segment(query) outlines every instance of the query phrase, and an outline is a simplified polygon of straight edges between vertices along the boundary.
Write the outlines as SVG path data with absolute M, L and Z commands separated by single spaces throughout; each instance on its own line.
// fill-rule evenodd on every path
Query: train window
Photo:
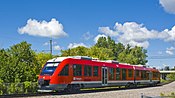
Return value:
M 126 69 L 122 69 L 122 80 L 126 80 Z
M 150 79 L 149 78 L 149 71 L 146 71 L 146 80 Z
M 114 80 L 114 68 L 109 68 L 109 80 Z
M 84 76 L 91 76 L 92 74 L 92 67 L 87 65 L 85 65 L 84 68 Z
M 60 76 L 68 76 L 69 72 L 69 65 L 67 63 L 66 67 L 65 65 L 60 74 Z
M 98 66 L 94 66 L 93 69 L 93 76 L 98 76 Z
M 153 71 L 153 77 L 155 77 L 155 73 Z
M 140 77 L 140 75 L 139 72 L 140 74 L 139 70 L 136 70 L 136 77 Z
M 159 76 L 157 72 L 153 72 L 153 77 L 156 78 Z
M 141 79 L 146 79 L 146 71 L 141 71 Z
M 128 77 L 133 77 L 133 70 L 132 69 L 128 69 Z
M 120 80 L 120 69 L 118 68 L 116 68 L 116 80 Z
M 73 67 L 73 75 L 76 76 L 81 76 L 82 74 L 82 65 L 80 65 L 74 64 Z

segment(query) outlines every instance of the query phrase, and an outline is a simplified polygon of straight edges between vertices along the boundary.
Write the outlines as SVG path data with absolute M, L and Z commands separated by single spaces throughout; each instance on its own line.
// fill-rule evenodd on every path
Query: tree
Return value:
M 115 41 L 111 39 L 112 38 L 108 36 L 107 38 L 105 37 L 100 37 L 95 45 L 89 48 L 83 47 L 84 46 L 79 46 L 79 47 L 61 51 L 62 55 L 60 56 L 73 56 L 77 55 L 84 56 L 89 56 L 98 58 L 102 60 L 109 60 L 107 59 L 115 60 L 119 60 L 117 61 L 131 64 L 140 64 L 145 65 L 147 62 L 146 57 L 148 56 L 146 55 L 147 51 L 141 47 L 131 47 L 129 44 L 125 46 L 121 43 L 115 43 Z
M 109 48 L 108 47 L 108 39 L 107 41 L 106 37 L 100 37 L 95 45 L 97 47 Z
M 76 55 L 81 56 L 85 56 L 89 54 L 87 54 L 88 48 L 82 46 L 78 46 L 78 47 L 66 50 L 61 50 L 61 56 L 78 56 Z
M 97 47 L 102 48 L 100 47 L 105 48 L 112 50 L 113 54 L 113 56 L 114 58 L 112 59 L 117 60 L 118 59 L 118 55 L 125 49 L 123 44 L 119 43 L 116 44 L 114 40 L 110 39 L 112 38 L 108 36 L 107 38 L 105 37 L 100 37 L 95 45 Z
M 50 55 L 50 53 L 46 53 L 40 52 L 42 53 L 36 53 L 36 59 L 38 64 L 42 67 L 44 66 L 44 65 L 48 60 L 52 58 Z
M 168 80 L 175 81 L 175 73 L 172 73 L 170 74 L 167 75 Z
M 88 56 L 89 56 L 100 59 L 101 60 L 105 60 L 114 59 L 112 50 L 110 49 L 105 48 L 101 47 L 100 48 L 95 46 L 94 46 L 90 48 L 88 52 Z
M 147 63 L 146 56 L 147 58 L 146 52 L 147 54 L 147 51 L 141 47 L 137 47 L 137 46 L 133 48 L 131 48 L 128 44 L 126 48 L 126 49 L 121 52 L 118 57 L 118 61 L 121 62 L 123 62 L 136 65 L 139 64 L 144 65 Z
M 4 63 L 1 66 L 1 70 L 0 72 L 4 74 L 0 74 L 0 78 L 5 81 L 3 82 L 10 83 L 18 82 L 31 81 L 37 81 L 37 75 L 39 74 L 41 67 L 38 63 L 36 57 L 35 53 L 34 52 L 31 48 L 31 44 L 29 44 L 26 42 L 21 42 L 21 43 L 11 46 L 10 49 L 5 50 L 1 50 L 1 52 L 0 52 L 2 55 L 0 59 Z
M 170 70 L 170 68 L 167 64 L 164 68 L 164 70 Z

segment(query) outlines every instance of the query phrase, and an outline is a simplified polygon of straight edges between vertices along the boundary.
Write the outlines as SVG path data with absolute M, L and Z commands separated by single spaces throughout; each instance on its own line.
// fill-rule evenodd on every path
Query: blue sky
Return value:
M 49 47 L 48 43 L 50 39 L 53 39 L 54 54 L 59 54 L 61 49 L 66 49 L 78 46 L 84 46 L 89 47 L 95 44 L 95 40 L 96 40 L 101 36 L 111 36 L 116 42 L 121 42 L 124 44 L 129 44 L 132 46 L 141 46 L 148 50 L 148 64 L 160 68 L 168 64 L 171 67 L 175 66 L 175 57 L 174 53 L 175 47 L 175 0 L 0 0 L 0 48 L 4 48 L 6 49 L 15 44 L 25 41 L 32 44 L 32 49 L 38 52 L 44 51 L 48 53 Z

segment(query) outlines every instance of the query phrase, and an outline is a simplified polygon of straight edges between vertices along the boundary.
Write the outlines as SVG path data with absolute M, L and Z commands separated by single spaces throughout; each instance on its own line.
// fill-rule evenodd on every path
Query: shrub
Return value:
M 0 95 L 16 94 L 21 94 L 36 93 L 37 92 L 37 88 L 38 86 L 37 82 L 32 82 L 26 81 L 22 83 L 3 83 L 0 79 Z
M 167 77 L 170 81 L 175 81 L 175 73 L 171 73 L 173 74 L 168 74 Z

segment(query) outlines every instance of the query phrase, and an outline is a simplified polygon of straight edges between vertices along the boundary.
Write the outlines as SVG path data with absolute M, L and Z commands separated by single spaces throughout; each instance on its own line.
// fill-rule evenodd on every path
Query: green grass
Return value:
M 175 92 L 172 92 L 168 94 L 161 93 L 160 96 L 168 98 L 175 98 Z

